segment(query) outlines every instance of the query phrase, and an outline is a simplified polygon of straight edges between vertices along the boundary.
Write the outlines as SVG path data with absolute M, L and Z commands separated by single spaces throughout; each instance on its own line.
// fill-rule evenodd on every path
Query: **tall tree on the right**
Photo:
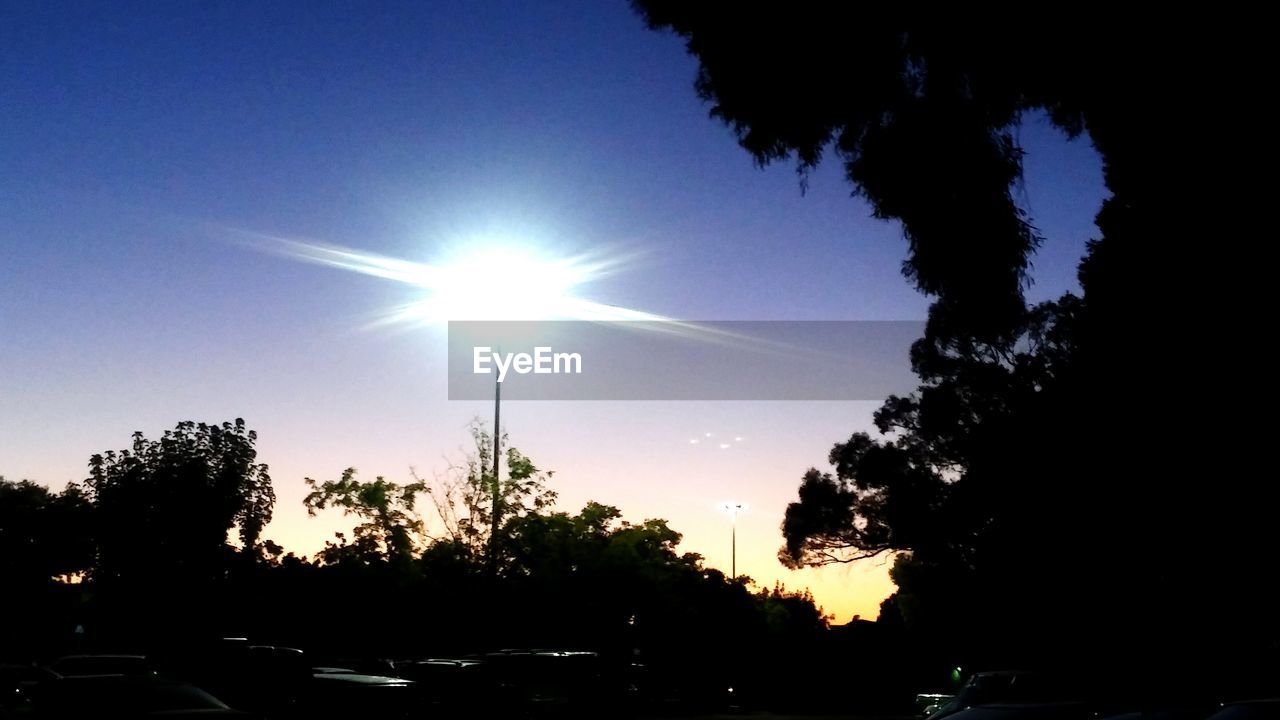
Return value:
M 1210 247 L 1194 232 L 1185 157 L 1212 153 L 1247 69 L 1213 43 L 1212 20 L 1153 28 L 1145 18 L 1065 10 L 1048 23 L 961 8 L 894 13 L 862 8 L 843 16 L 825 3 L 758 5 L 634 0 L 651 28 L 676 32 L 700 63 L 695 89 L 760 164 L 795 158 L 801 177 L 831 154 L 877 217 L 900 221 L 910 250 L 903 274 L 934 301 L 925 334 L 911 353 L 922 386 L 909 398 L 890 398 L 876 417 L 884 438 L 855 436 L 830 453 L 835 474 L 810 471 L 784 523 L 783 561 L 804 566 L 889 551 L 901 553 L 896 576 L 903 619 L 958 641 L 958 652 L 1107 657 L 1168 663 L 1250 657 L 1277 647 L 1279 596 L 1260 568 L 1273 565 L 1280 543 L 1271 519 L 1277 487 L 1251 444 L 1225 446 L 1210 435 L 1217 420 L 1233 417 L 1243 398 L 1219 391 L 1219 412 L 1205 416 L 1204 390 L 1191 381 L 1228 365 L 1197 366 L 1211 333 L 1182 314 L 1199 288 L 1218 280 L 1214 258 L 1230 257 L 1230 246 Z M 1024 112 L 1043 111 L 1069 136 L 1087 135 L 1103 159 L 1108 198 L 1078 271 L 1084 295 L 1029 309 L 1022 297 L 1039 234 L 1010 192 L 1023 170 L 1015 130 Z M 1169 276 L 1170 258 L 1180 259 L 1194 282 Z M 1200 176 L 1204 204 L 1218 178 Z M 1249 48 L 1247 33 L 1236 33 L 1236 47 Z M 1167 385 L 1170 370 L 1187 384 Z

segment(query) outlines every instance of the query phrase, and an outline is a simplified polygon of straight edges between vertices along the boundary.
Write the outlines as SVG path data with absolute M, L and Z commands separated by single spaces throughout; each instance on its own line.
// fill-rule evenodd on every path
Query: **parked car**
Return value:
M 434 658 L 423 660 L 397 663 L 396 676 L 415 681 L 425 702 L 438 706 L 462 707 L 475 703 L 477 697 L 483 697 L 491 687 L 490 669 L 484 662 L 474 659 L 453 659 Z
M 950 717 L 954 720 L 1090 720 L 1093 716 L 1087 705 L 1080 703 L 1001 703 L 995 704 L 972 706 L 954 713 Z
M 61 657 L 48 665 L 48 669 L 60 676 L 67 677 L 112 675 L 154 675 L 155 671 L 146 656 L 122 654 L 81 654 Z
M 129 720 L 136 718 L 222 718 L 249 717 L 231 709 L 227 705 L 203 690 L 187 683 L 151 675 L 92 675 L 64 677 L 42 685 L 36 693 L 32 703 L 36 717 L 57 720 L 81 720 L 85 718 L 107 718 Z
M 930 716 L 928 720 L 941 720 L 965 709 L 977 706 L 999 704 L 1003 705 L 1016 704 L 1020 706 L 1079 701 L 1079 697 L 1071 697 L 1073 691 L 1064 687 L 1064 683 L 1042 673 L 1023 671 L 989 671 L 974 674 L 963 684 L 954 697 L 946 701 Z
M 29 665 L 0 665 L 0 710 L 11 711 L 21 708 L 28 704 L 31 697 L 41 684 L 55 680 L 59 677 L 53 672 L 30 663 Z
M 182 679 L 208 691 L 235 709 L 270 716 L 287 711 L 310 684 L 312 676 L 311 660 L 299 649 L 280 646 L 252 644 L 240 639 L 225 639 L 217 642 L 183 645 L 156 656 L 156 666 L 164 676 Z
M 487 675 L 499 703 L 514 707 L 532 708 L 536 707 L 548 712 L 550 708 L 559 708 L 562 712 L 571 709 L 598 708 L 606 692 L 601 661 L 596 652 L 532 649 L 528 650 L 504 650 L 485 654 L 480 657 L 488 670 Z
M 915 704 L 919 717 L 928 718 L 937 712 L 944 705 L 956 696 L 950 693 L 924 692 L 918 693 L 915 697 Z
M 321 672 L 314 674 L 311 681 L 299 695 L 288 716 L 307 720 L 361 718 L 377 718 L 381 720 L 394 720 L 421 717 L 425 705 L 416 683 L 402 678 L 339 672 Z
M 1210 713 L 1200 708 L 1148 708 L 1141 710 L 1136 710 L 1107 716 L 1102 720 L 1204 720 Z

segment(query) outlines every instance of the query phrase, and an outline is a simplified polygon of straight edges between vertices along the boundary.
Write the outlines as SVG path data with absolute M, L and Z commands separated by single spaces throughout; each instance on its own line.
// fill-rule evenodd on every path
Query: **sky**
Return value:
M 242 416 L 259 434 L 259 458 L 269 464 L 279 498 L 267 537 L 306 555 L 352 522 L 334 513 L 310 519 L 302 507 L 303 478 L 330 479 L 354 465 L 364 477 L 443 473 L 466 452 L 468 423 L 493 412 L 489 403 L 447 401 L 442 329 L 382 327 L 374 321 L 408 298 L 405 285 L 288 259 L 245 240 L 265 235 L 346 246 L 420 262 L 494 239 L 554 254 L 601 252 L 628 257 L 626 267 L 584 289 L 594 300 L 690 320 L 921 320 L 929 304 L 899 274 L 907 248 L 896 223 L 874 220 L 832 162 L 819 167 L 803 195 L 791 164 L 758 168 L 692 91 L 697 65 L 674 36 L 647 31 L 625 2 L 36 3 L 0 1 L 0 475 L 60 486 L 84 479 L 90 454 L 126 446 L 135 429 L 154 437 L 182 420 L 218 422 Z M 838 622 L 873 616 L 892 589 L 886 558 L 818 570 L 789 571 L 776 562 L 782 515 L 807 467 L 824 467 L 830 445 L 870 426 L 875 402 L 523 402 L 503 405 L 503 424 L 513 443 L 553 476 L 564 511 L 594 500 L 618 506 L 629 520 L 664 517 L 712 567 L 729 566 L 729 518 L 715 507 L 729 498 L 749 505 L 738 518 L 737 568 L 762 585 L 809 589 Z M 1099 158 L 1085 139 L 1070 141 L 1036 115 L 1017 130 L 1028 156 L 1018 197 L 1046 238 L 1034 261 L 1031 301 L 1078 289 L 1074 271 L 1104 192 Z M 743 437 L 726 450 L 690 437 Z

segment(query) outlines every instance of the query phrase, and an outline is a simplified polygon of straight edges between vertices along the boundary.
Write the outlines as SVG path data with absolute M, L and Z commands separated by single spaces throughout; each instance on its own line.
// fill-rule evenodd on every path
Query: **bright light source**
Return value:
M 622 269 L 634 256 L 594 252 L 568 256 L 547 254 L 532 244 L 502 244 L 481 240 L 453 246 L 463 250 L 444 254 L 432 263 L 416 262 L 334 245 L 302 241 L 232 228 L 234 236 L 263 250 L 296 259 L 402 283 L 415 290 L 417 297 L 386 312 L 375 325 L 408 325 L 437 324 L 451 320 L 575 320 L 622 323 L 627 329 L 638 332 L 656 332 L 698 341 L 759 349 L 760 340 L 734 332 L 583 298 L 584 286 Z
M 423 296 L 394 310 L 386 320 L 390 322 L 442 322 L 452 320 L 544 320 L 655 321 L 671 324 L 670 318 L 585 299 L 579 295 L 582 286 L 609 274 L 622 265 L 626 258 L 586 254 L 557 258 L 518 245 L 473 244 L 464 252 L 450 254 L 432 263 L 419 263 L 337 246 L 303 242 L 277 237 L 255 236 L 268 241 L 277 250 L 298 259 L 400 282 L 423 291 Z M 684 327 L 684 323 L 672 323 L 676 327 Z
M 596 268 L 575 259 L 547 259 L 519 250 L 485 250 L 461 257 L 439 266 L 431 266 L 420 284 L 431 294 L 418 305 L 424 317 L 432 321 L 463 320 L 517 320 L 572 319 L 578 316 L 584 301 L 572 295 L 574 288 L 594 278 Z

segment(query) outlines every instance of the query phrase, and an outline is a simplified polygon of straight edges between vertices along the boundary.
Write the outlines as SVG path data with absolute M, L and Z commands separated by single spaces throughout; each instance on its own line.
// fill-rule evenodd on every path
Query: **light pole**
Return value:
M 497 567 L 497 558 L 496 545 L 499 529 L 500 501 L 500 454 L 501 440 L 500 421 L 501 381 L 495 373 L 495 401 L 492 458 L 493 492 L 492 504 L 491 533 L 489 545 L 490 562 L 495 572 Z
M 736 580 L 736 518 L 738 513 L 746 509 L 745 503 L 730 501 L 721 504 L 721 509 L 728 513 L 731 518 L 731 578 Z

